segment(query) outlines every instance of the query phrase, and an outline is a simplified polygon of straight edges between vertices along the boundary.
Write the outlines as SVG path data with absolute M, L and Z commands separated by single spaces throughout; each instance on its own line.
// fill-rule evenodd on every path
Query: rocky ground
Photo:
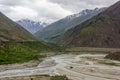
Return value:
M 25 76 L 23 77 L 18 77 L 6 78 L 1 78 L 0 80 L 50 80 L 50 76 Z
M 29 68 L 37 66 L 40 62 L 41 61 L 36 61 L 38 60 L 34 61 L 31 61 L 23 63 L 19 63 L 18 65 L 18 63 L 14 64 L 2 65 L 0 65 L 0 72 L 8 70 L 17 69 Z
M 54 76 L 55 75 L 65 75 L 69 78 L 73 80 L 120 80 L 120 61 L 111 60 L 103 58 L 108 54 L 93 54 L 89 52 L 87 53 L 89 54 L 72 55 L 74 54 L 63 55 L 59 55 L 51 57 L 46 58 L 44 61 L 37 66 L 35 67 L 19 69 L 15 69 L 2 71 L 0 73 L 0 78 L 10 77 L 23 76 L 41 75 L 47 74 L 48 75 Z M 35 80 L 37 80 L 36 78 Z M 40 80 L 42 80 L 41 78 Z
M 112 60 L 116 60 L 120 61 L 120 52 L 115 52 L 108 54 L 105 58 L 111 59 Z

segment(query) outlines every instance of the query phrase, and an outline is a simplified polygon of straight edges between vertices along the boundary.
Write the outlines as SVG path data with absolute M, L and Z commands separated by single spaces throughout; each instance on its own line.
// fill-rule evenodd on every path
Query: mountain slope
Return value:
M 27 31 L 24 29 L 19 25 L 11 20 L 3 14 L 0 12 L 0 41 L 7 41 L 11 40 L 18 41 L 31 41 L 35 40 L 33 36 Z
M 42 28 L 47 26 L 47 24 L 46 23 L 36 22 L 31 20 L 25 19 L 17 21 L 16 20 L 17 23 L 27 30 L 31 33 L 33 34 L 42 29 L 44 29 Z
M 67 46 L 76 47 L 120 47 L 120 14 L 119 16 L 120 12 L 120 1 L 117 2 L 117 3 L 113 5 L 103 12 L 81 24 L 78 25 L 71 29 L 67 31 L 61 39 L 61 43 L 62 43 Z
M 52 25 L 49 25 L 42 30 L 37 32 L 36 34 L 35 32 L 35 36 L 40 40 L 44 40 L 42 41 L 56 43 L 57 41 L 58 39 L 59 41 L 60 36 L 63 34 L 69 29 L 79 24 L 80 23 L 81 23 L 87 20 L 96 15 L 104 10 L 105 10 L 105 8 L 101 9 L 97 9 L 97 8 L 93 10 L 91 10 L 87 9 L 82 11 L 81 13 L 80 11 L 80 13 L 68 16 L 56 22 L 51 24 Z

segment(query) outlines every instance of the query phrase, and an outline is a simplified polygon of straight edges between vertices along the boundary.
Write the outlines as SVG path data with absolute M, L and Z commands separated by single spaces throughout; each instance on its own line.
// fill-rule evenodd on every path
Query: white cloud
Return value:
M 33 20 L 41 21 L 46 22 L 53 22 L 62 18 L 68 15 L 75 13 L 77 13 L 84 9 L 89 8 L 91 9 L 92 8 L 108 6 L 114 3 L 119 0 L 0 0 L 0 11 L 1 11 L 5 14 L 10 18 L 14 20 L 17 20 L 27 18 Z
M 18 20 L 23 18 L 27 18 L 32 19 L 38 16 L 37 12 L 35 10 L 25 7 L 18 6 L 14 7 L 10 7 L 11 12 L 10 12 L 6 14 L 15 20 Z
M 41 1 L 36 0 L 36 2 L 34 3 L 32 8 L 37 11 L 38 11 L 39 15 L 40 16 L 42 16 L 40 18 L 45 21 L 49 20 L 47 19 L 53 20 L 51 21 L 57 20 L 71 14 L 74 14 L 72 12 L 63 8 L 58 4 L 52 3 L 45 0 L 41 0 Z
M 103 7 L 107 7 L 113 4 L 118 1 L 120 0 L 48 0 L 50 1 L 57 4 L 61 5 L 61 7 L 62 7 L 69 10 L 74 12 L 78 12 L 82 10 L 87 8 L 92 9 L 98 7 L 99 8 Z
M 1 11 L 7 15 L 9 17 L 14 20 L 18 20 L 21 19 L 26 18 L 34 20 L 37 20 L 45 22 L 54 22 L 54 21 L 64 17 L 68 15 L 73 14 L 72 12 L 68 10 L 63 8 L 58 4 L 50 2 L 46 0 L 0 0 L 0 11 Z

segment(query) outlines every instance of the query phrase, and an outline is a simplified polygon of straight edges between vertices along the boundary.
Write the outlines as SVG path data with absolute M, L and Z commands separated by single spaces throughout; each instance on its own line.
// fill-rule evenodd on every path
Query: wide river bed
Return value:
M 51 57 L 46 58 L 45 60 L 36 67 L 31 68 L 17 69 L 8 70 L 0 72 L 0 78 L 11 77 L 21 76 L 36 75 L 41 75 L 45 74 L 52 75 L 65 75 L 71 79 L 76 80 L 120 80 L 120 63 L 119 61 L 115 61 L 104 59 L 104 58 L 106 54 L 89 54 L 73 55 L 69 54 L 67 55 L 59 55 Z

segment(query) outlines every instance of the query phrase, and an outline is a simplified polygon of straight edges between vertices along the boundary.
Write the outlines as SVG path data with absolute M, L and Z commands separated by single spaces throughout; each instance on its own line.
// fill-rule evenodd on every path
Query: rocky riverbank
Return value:
M 66 75 L 69 79 L 76 80 L 120 80 L 120 65 L 120 61 L 111 60 L 103 58 L 108 54 L 95 54 L 88 52 L 88 54 L 72 55 L 74 54 L 60 55 L 49 57 L 48 57 L 41 62 L 38 66 L 30 68 L 16 69 L 9 70 L 3 71 L 0 72 L 0 80 L 48 80 L 52 77 L 47 76 L 47 78 L 43 79 L 35 77 L 32 75 L 44 75 L 44 74 L 52 76 L 59 75 Z M 18 76 L 30 76 L 28 77 L 17 77 Z M 63 79 L 58 79 L 57 77 L 57 80 L 65 80 Z M 11 78 L 12 77 L 16 77 L 17 78 Z M 54 80 L 55 79 L 50 79 L 50 80 Z M 8 77 L 10 78 L 6 78 L 7 77 Z M 32 76 L 32 79 L 31 77 Z
M 48 75 L 44 76 L 30 76 L 18 77 L 6 78 L 1 78 L 0 80 L 50 80 L 50 76 L 46 76 Z

